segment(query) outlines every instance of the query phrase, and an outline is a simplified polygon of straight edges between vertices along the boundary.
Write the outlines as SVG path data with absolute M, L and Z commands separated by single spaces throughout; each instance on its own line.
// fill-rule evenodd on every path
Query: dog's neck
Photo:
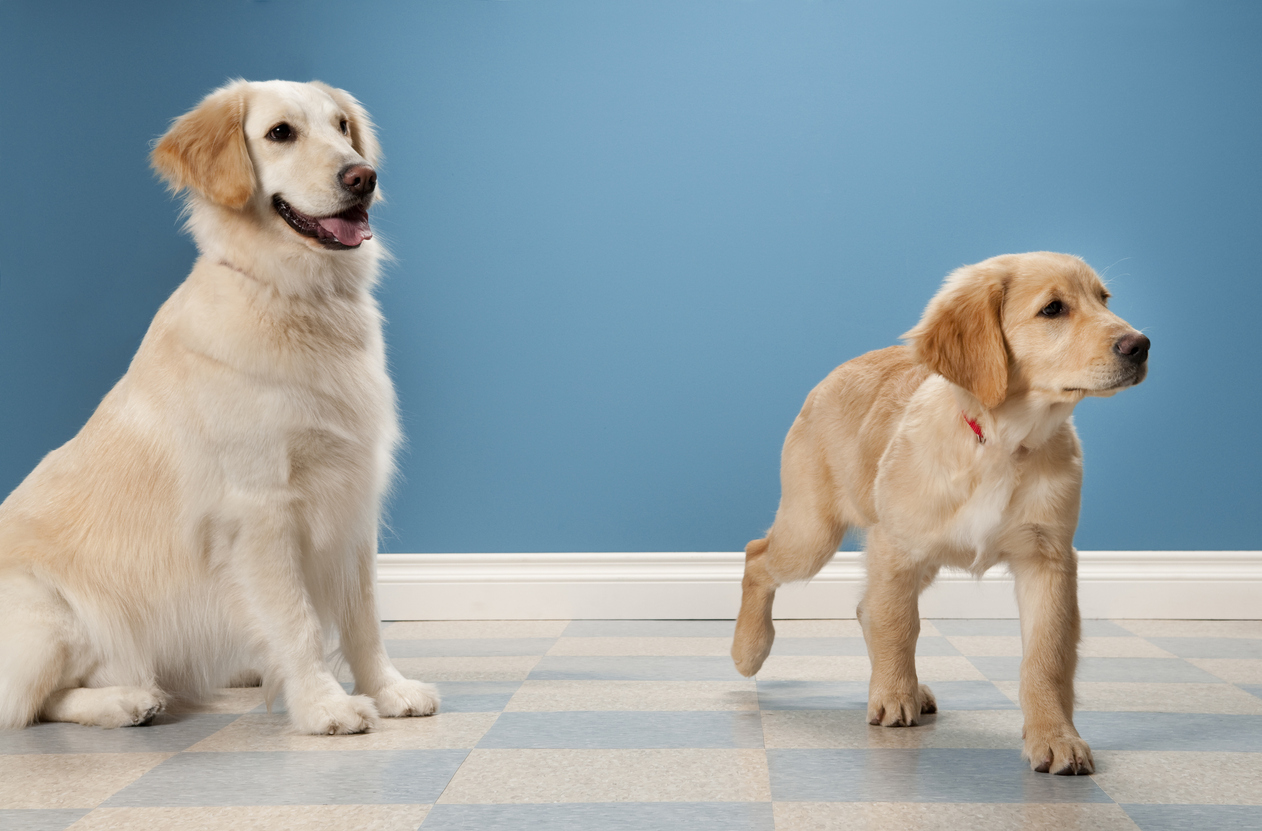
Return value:
M 1056 400 L 1032 390 L 1009 395 L 998 407 L 987 409 L 973 395 L 952 383 L 951 387 L 963 418 L 959 420 L 959 433 L 1000 452 L 1011 453 L 1036 449 L 1046 442 L 1070 417 L 1076 403 Z
M 383 251 L 376 239 L 366 240 L 355 250 L 329 251 L 313 249 L 301 240 L 287 227 L 275 222 L 264 212 L 261 217 L 252 212 L 265 210 L 252 204 L 239 211 L 220 206 L 194 195 L 187 205 L 187 226 L 199 250 L 206 259 L 219 262 L 278 293 L 291 298 L 318 301 L 321 297 L 353 295 L 370 291 L 375 284 Z

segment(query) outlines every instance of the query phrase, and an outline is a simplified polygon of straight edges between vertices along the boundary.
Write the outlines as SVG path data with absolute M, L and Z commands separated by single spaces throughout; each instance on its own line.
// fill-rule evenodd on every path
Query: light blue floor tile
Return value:
M 478 743 L 477 748 L 524 749 L 560 748 L 569 749 L 709 748 L 755 748 L 763 746 L 763 734 L 759 712 L 699 711 L 677 712 L 572 711 L 568 712 L 504 712 Z
M 466 639 L 438 639 L 386 640 L 385 644 L 389 655 L 393 658 L 522 656 L 543 655 L 555 642 L 555 638 L 470 638 Z
M 1016 750 L 899 749 L 831 750 L 767 750 L 773 801 L 896 802 L 977 802 L 1021 803 L 1109 802 L 1113 801 L 1088 777 L 1043 775 L 1032 771 Z
M 21 730 L 0 731 L 0 755 L 25 754 L 72 754 L 93 753 L 172 752 L 182 751 L 240 718 L 235 714 L 203 714 L 174 716 L 161 714 L 148 726 L 105 729 L 70 723 L 40 723 Z
M 89 812 L 86 810 L 70 810 L 54 809 L 36 810 L 14 809 L 0 809 L 0 828 L 4 831 L 62 831 Z
M 1262 685 L 1252 685 L 1240 684 L 1236 686 L 1257 697 L 1262 698 Z
M 794 680 L 761 680 L 757 682 L 760 710 L 866 710 L 869 687 L 868 682 L 837 682 Z
M 806 656 L 867 656 L 867 651 L 864 639 L 860 637 L 833 637 L 799 638 L 778 638 L 773 645 L 772 654 L 779 655 Z M 960 655 L 960 653 L 946 638 L 929 636 L 918 638 L 916 654 L 926 656 Z
M 831 682 L 788 680 L 760 681 L 758 687 L 760 710 L 866 710 L 868 691 L 867 682 Z M 1011 710 L 1020 708 L 989 681 L 940 681 L 929 684 L 936 697 L 940 710 Z
M 442 698 L 441 711 L 450 713 L 459 712 L 501 712 L 521 685 L 521 681 L 507 682 L 440 682 L 436 684 Z
M 266 752 L 221 752 L 183 753 L 165 761 L 103 803 L 105 807 L 364 804 L 425 804 L 434 803 L 469 752 L 465 750 L 426 750 Z
M 1020 623 L 1018 619 L 933 619 L 933 625 L 945 636 L 1021 636 Z M 1084 619 L 1081 623 L 1081 632 L 1083 636 L 1114 636 L 1137 637 L 1131 632 L 1109 620 L 1097 619 Z
M 1178 637 L 1176 638 L 1146 638 L 1152 643 L 1182 658 L 1246 658 L 1257 659 L 1262 658 L 1262 638 Z
M 1262 806 L 1210 805 L 1122 804 L 1123 808 L 1142 831 L 1187 831 L 1192 828 L 1201 831 L 1262 831 Z
M 743 680 L 727 656 L 685 657 L 593 657 L 545 656 L 536 665 L 528 676 L 530 680 L 667 680 L 690 681 L 722 681 Z
M 1094 750 L 1210 751 L 1262 753 L 1262 716 L 1185 713 L 1124 712 L 1079 712 L 1074 715 L 1075 726 Z
M 1079 658 L 1075 680 L 1085 682 L 1195 683 L 1223 683 L 1220 679 L 1180 659 L 1172 658 Z M 970 657 L 969 661 L 991 681 L 1019 680 L 1020 657 Z
M 438 804 L 431 810 L 422 826 L 422 831 L 584 831 L 710 831 L 773 831 L 774 825 L 771 803 L 566 803 L 562 804 L 474 805 Z
M 734 620 L 573 620 L 562 633 L 565 637 L 730 637 L 734 634 Z

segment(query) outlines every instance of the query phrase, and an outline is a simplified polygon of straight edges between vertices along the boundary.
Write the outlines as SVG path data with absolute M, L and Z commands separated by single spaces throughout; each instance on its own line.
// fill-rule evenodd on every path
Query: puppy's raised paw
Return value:
M 367 732 L 378 726 L 378 712 L 371 698 L 361 695 L 352 696 L 343 694 L 339 697 L 334 695 L 309 705 L 291 708 L 293 724 L 297 732 L 318 735 L 341 735 Z
M 1088 775 L 1094 773 L 1094 761 L 1089 745 L 1073 732 L 1072 729 L 1059 731 L 1041 731 L 1027 728 L 1023 753 L 1024 757 L 1030 761 L 1032 769 L 1039 772 L 1061 775 Z
M 438 711 L 440 698 L 437 688 L 433 685 L 414 680 L 405 679 L 393 683 L 383 688 L 373 695 L 378 711 L 382 717 L 388 718 L 431 715 Z

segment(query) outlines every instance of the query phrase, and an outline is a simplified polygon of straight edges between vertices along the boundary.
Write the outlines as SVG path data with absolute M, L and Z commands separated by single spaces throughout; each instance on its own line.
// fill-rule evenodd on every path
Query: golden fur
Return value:
M 1041 252 L 997 257 L 953 272 L 928 306 L 919 324 L 904 336 L 908 343 L 869 353 L 839 366 L 811 392 L 785 440 L 782 459 L 782 499 L 768 536 L 749 543 L 732 655 L 743 675 L 757 673 L 774 639 L 771 612 L 776 587 L 786 582 L 809 579 L 833 556 L 848 527 L 866 528 L 867 590 L 857 610 L 872 664 L 868 711 L 871 724 L 908 727 L 937 706 L 930 690 L 918 683 L 914 658 L 919 628 L 917 597 L 944 565 L 978 573 L 1004 562 L 1015 576 L 1025 656 L 1021 668 L 1021 702 L 1025 718 L 1024 751 L 1035 770 L 1087 774 L 1095 768 L 1091 753 L 1073 726 L 1073 680 L 1080 629 L 1076 589 L 1076 555 L 1072 542 L 1078 516 L 1082 471 L 1080 446 L 1070 418 L 1073 407 L 1086 395 L 1106 396 L 1144 380 L 1148 340 L 1107 309 L 1108 293 L 1095 273 L 1077 257 Z
M 127 372 L 76 437 L 46 457 L 0 506 L 0 727 L 19 727 L 38 719 L 115 726 L 146 723 L 172 695 L 195 697 L 259 669 L 270 688 L 283 690 L 293 726 L 304 733 L 348 733 L 370 729 L 378 717 L 431 714 L 439 702 L 433 686 L 403 678 L 385 655 L 374 601 L 374 570 L 380 510 L 399 436 L 393 389 L 386 371 L 381 318 L 372 294 L 382 251 L 373 238 L 338 250 L 293 230 L 273 206 L 275 196 L 314 218 L 367 208 L 375 193 L 349 191 L 344 171 L 375 163 L 380 152 L 368 116 L 353 96 L 322 84 L 236 82 L 220 89 L 175 123 L 153 150 L 152 164 L 173 190 L 187 192 L 188 223 L 201 254 L 190 275 L 158 312 Z M 356 695 L 346 694 L 325 663 L 325 634 L 335 630 L 356 682 Z M 269 131 L 282 122 L 293 127 L 292 141 L 269 140 Z

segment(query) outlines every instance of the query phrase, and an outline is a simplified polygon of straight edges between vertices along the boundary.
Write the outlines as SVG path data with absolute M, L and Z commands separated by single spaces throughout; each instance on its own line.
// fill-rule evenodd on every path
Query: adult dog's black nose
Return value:
M 1124 336 L 1115 342 L 1113 349 L 1121 357 L 1136 364 L 1141 364 L 1146 361 L 1150 345 L 1150 339 L 1145 335 L 1138 333 L 1132 333 Z
M 366 164 L 353 164 L 343 170 L 340 177 L 342 185 L 349 192 L 357 196 L 365 196 L 374 192 L 376 186 L 377 178 L 375 170 Z

